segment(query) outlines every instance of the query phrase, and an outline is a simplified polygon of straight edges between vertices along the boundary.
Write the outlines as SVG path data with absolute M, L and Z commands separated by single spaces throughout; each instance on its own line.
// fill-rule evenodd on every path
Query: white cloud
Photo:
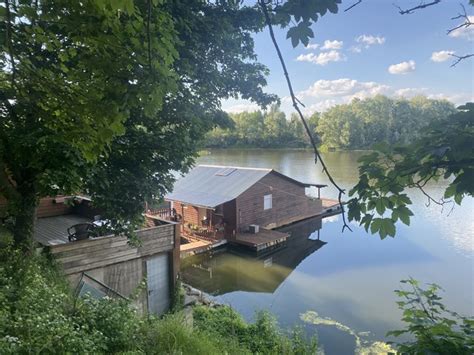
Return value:
M 469 40 L 474 40 L 474 26 L 470 26 L 466 27 L 462 27 L 455 30 L 449 33 L 449 36 L 457 38 L 465 38 Z M 474 16 L 472 15 L 467 17 L 471 23 L 474 23 Z
M 304 55 L 300 55 L 295 59 L 298 61 L 304 61 L 313 63 L 324 66 L 330 62 L 337 62 L 345 60 L 344 56 L 341 55 L 341 53 L 335 50 L 332 50 L 328 52 L 322 52 L 318 54 L 313 53 L 309 53 Z
M 369 48 L 370 46 L 377 45 L 381 45 L 385 43 L 385 38 L 381 36 L 368 35 L 364 34 L 355 38 L 355 40 L 358 44 L 349 49 L 353 52 L 358 53 L 362 52 L 363 47 L 364 48 Z
M 364 44 L 366 47 L 367 48 L 372 45 L 378 44 L 379 45 L 385 43 L 385 38 L 380 36 L 366 35 L 365 34 L 356 38 L 356 42 Z
M 319 44 L 315 43 L 311 44 L 308 44 L 305 48 L 305 49 L 310 50 L 310 49 L 313 50 L 317 49 L 319 46 Z
M 378 94 L 384 94 L 388 93 L 390 87 L 386 85 L 373 82 L 361 82 L 353 79 L 343 78 L 342 79 L 330 80 L 318 80 L 306 90 L 300 93 L 304 96 L 311 97 L 339 97 L 344 99 L 344 101 L 349 101 L 356 97 L 361 98 L 365 98 L 377 95 Z
M 324 45 L 320 48 L 323 50 L 332 50 L 341 49 L 343 45 L 343 41 L 333 40 L 334 41 L 329 40 L 325 40 L 324 43 Z
M 442 50 L 443 51 L 434 52 L 432 53 L 431 60 L 434 62 L 443 62 L 453 57 L 451 55 L 455 53 L 454 51 L 450 51 Z
M 360 46 L 353 46 L 350 48 L 350 52 L 351 51 L 355 53 L 361 53 L 362 51 L 362 47 Z
M 414 60 L 409 60 L 411 61 L 407 61 L 392 65 L 390 65 L 388 69 L 389 73 L 394 74 L 406 74 L 415 70 L 416 65 Z
M 365 82 L 347 78 L 332 80 L 318 80 L 307 89 L 297 93 L 298 98 L 306 104 L 305 113 L 309 114 L 315 111 L 323 112 L 338 104 L 345 104 L 350 102 L 355 98 L 363 99 L 373 97 L 380 94 L 390 97 L 401 98 L 410 98 L 421 95 L 425 96 L 432 99 L 446 99 L 457 105 L 470 101 L 474 101 L 473 93 L 464 92 L 449 94 L 434 92 L 427 88 L 419 87 L 395 88 L 385 84 L 369 81 Z M 291 110 L 291 106 L 287 107 Z

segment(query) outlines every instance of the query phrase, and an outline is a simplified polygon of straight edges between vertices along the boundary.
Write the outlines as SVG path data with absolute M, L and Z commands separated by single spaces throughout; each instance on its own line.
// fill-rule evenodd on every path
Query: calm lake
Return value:
M 317 332 L 319 343 L 326 354 L 341 354 L 364 353 L 364 348 L 376 341 L 395 340 L 384 337 L 386 332 L 403 326 L 393 290 L 400 287 L 399 281 L 411 277 L 426 283 L 437 283 L 445 289 L 442 295 L 448 308 L 466 315 L 474 314 L 473 294 L 474 256 L 474 199 L 465 198 L 462 207 L 456 206 L 451 212 L 451 207 L 426 206 L 426 198 L 415 190 L 409 193 L 414 202 L 411 226 L 397 225 L 397 237 L 382 240 L 354 224 L 353 231 L 341 233 L 342 222 L 339 215 L 322 219 L 314 219 L 284 228 L 292 234 L 287 247 L 273 254 L 258 258 L 225 250 L 184 260 L 182 273 L 184 281 L 211 294 L 219 302 L 231 305 L 247 319 L 252 320 L 256 310 L 268 310 L 276 316 L 281 326 L 288 327 L 298 324 L 305 326 L 309 333 Z M 320 166 L 315 166 L 313 156 L 310 151 L 280 150 L 211 150 L 201 156 L 196 163 L 222 165 L 273 168 L 300 181 L 315 183 L 329 183 Z M 357 152 L 325 153 L 324 158 L 337 183 L 348 189 L 357 182 L 357 158 L 363 153 Z M 445 185 L 433 182 L 426 190 L 434 196 L 441 196 Z M 322 197 L 336 198 L 335 189 L 329 187 L 322 190 Z M 312 317 L 313 322 L 302 322 L 303 314 Z M 310 189 L 306 193 L 317 194 Z

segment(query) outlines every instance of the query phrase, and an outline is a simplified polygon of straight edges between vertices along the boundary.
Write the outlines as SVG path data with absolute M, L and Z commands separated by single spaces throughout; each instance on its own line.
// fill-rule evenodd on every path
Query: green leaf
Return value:
M 377 200 L 375 205 L 377 213 L 380 215 L 384 215 L 382 214 L 384 213 L 386 208 L 385 207 L 384 202 L 382 198 L 381 198 Z
M 398 215 L 400 219 L 405 225 L 409 226 L 410 224 L 410 218 L 408 214 L 406 213 L 402 213 L 398 212 Z
M 399 214 L 397 210 L 393 210 L 395 211 L 392 211 L 392 217 L 391 217 L 394 222 L 396 222 L 399 218 Z
M 377 233 L 380 229 L 381 227 L 382 219 L 380 218 L 375 218 L 374 220 L 373 218 L 371 225 L 370 230 L 372 234 L 373 234 Z

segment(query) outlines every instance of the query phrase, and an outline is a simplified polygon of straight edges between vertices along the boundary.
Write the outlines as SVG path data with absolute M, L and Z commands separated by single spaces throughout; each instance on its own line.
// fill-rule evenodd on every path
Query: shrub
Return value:
M 88 297 L 78 299 L 74 298 L 64 277 L 52 263 L 43 256 L 31 256 L 26 258 L 21 253 L 6 246 L 0 250 L 0 354 L 27 353 L 79 353 L 170 354 L 233 354 L 238 355 L 258 352 L 263 354 L 276 353 L 304 353 L 292 350 L 305 349 L 305 343 L 280 334 L 274 321 L 267 315 L 261 315 L 255 324 L 249 325 L 234 311 L 227 307 L 205 311 L 204 307 L 196 308 L 196 320 L 194 328 L 187 325 L 182 312 L 167 315 L 161 319 L 154 317 L 143 318 L 130 306 L 128 301 L 105 298 L 98 300 Z
M 234 339 L 242 346 L 252 353 L 267 354 L 310 354 L 315 353 L 317 346 L 316 338 L 312 338 L 308 343 L 301 328 L 295 328 L 288 334 L 283 333 L 279 328 L 274 317 L 267 312 L 257 312 L 255 323 L 246 323 L 243 319 L 241 315 L 229 307 L 223 306 L 212 308 L 197 305 L 194 309 L 194 321 L 196 326 L 201 329 L 213 334 L 217 334 L 224 338 L 230 339 Z
M 474 319 L 461 316 L 455 312 L 448 310 L 441 301 L 443 299 L 438 295 L 438 291 L 441 290 L 440 286 L 433 284 L 429 284 L 427 289 L 423 289 L 419 286 L 419 282 L 411 278 L 400 282 L 410 285 L 411 290 L 396 290 L 395 292 L 402 300 L 398 302 L 399 308 L 404 311 L 402 320 L 408 325 L 405 329 L 387 332 L 388 336 L 392 335 L 397 337 L 406 334 L 412 335 L 414 340 L 397 344 L 398 350 L 404 354 L 474 354 Z

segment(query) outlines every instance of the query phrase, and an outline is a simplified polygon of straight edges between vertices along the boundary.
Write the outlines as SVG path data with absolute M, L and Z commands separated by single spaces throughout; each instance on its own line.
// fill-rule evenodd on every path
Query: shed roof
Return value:
M 180 179 L 175 183 L 173 191 L 165 196 L 166 200 L 176 201 L 196 206 L 210 208 L 214 208 L 237 197 L 268 174 L 273 172 L 293 182 L 306 187 L 311 185 L 302 183 L 270 169 L 207 165 L 198 165 L 193 169 L 184 177 Z

